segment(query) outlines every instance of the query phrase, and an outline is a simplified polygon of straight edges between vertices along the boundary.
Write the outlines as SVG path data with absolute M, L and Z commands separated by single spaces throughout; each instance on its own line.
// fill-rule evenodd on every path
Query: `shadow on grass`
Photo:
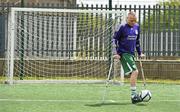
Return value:
M 134 104 L 130 103 L 132 102 L 109 102 L 105 103 L 101 103 L 89 104 L 85 104 L 85 106 L 94 107 L 98 107 L 112 105 L 130 105 L 143 106 L 147 106 L 147 104 L 142 103 Z
M 141 106 L 147 106 L 147 104 L 145 103 L 139 103 L 134 105 Z
M 131 103 L 127 102 L 110 102 L 108 103 L 103 103 L 89 104 L 85 104 L 85 106 L 94 107 L 98 107 L 112 105 L 131 105 Z

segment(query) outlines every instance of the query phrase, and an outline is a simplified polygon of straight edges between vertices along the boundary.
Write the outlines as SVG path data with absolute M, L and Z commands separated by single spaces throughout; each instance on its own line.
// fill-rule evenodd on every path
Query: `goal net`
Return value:
M 98 82 L 104 81 L 107 77 L 108 73 L 114 74 L 113 71 L 109 73 L 110 64 L 113 62 L 111 58 L 112 55 L 111 50 L 111 42 L 114 30 L 116 25 L 125 21 L 126 17 L 126 13 L 122 11 L 93 10 L 63 9 L 52 9 L 30 8 L 12 8 L 9 17 L 9 24 L 8 26 L 9 30 L 8 34 L 7 53 L 6 52 L 7 59 L 7 65 L 6 70 L 7 80 L 9 83 L 24 82 L 30 82 L 35 83 L 44 82 L 49 83 L 65 82 L 70 83 L 74 81 L 79 83 Z M 119 75 L 118 67 L 114 72 Z

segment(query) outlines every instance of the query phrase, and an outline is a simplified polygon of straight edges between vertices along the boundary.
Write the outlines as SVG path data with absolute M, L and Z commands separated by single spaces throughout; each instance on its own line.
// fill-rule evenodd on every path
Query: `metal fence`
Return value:
M 119 5 L 121 6 L 116 6 L 111 10 L 124 11 L 132 10 L 137 13 L 138 21 L 141 27 L 141 46 L 143 51 L 149 59 L 155 59 L 153 58 L 164 59 L 175 59 L 180 57 L 180 7 L 170 6 L 162 6 L 158 5 L 150 6 L 136 6 Z M 144 68 L 145 74 L 149 75 L 146 77 L 165 79 L 180 79 L 179 74 L 179 61 L 170 61 L 166 60 L 168 61 L 143 61 Z M 0 57 L 4 58 L 5 57 L 5 53 L 7 50 L 6 45 L 7 41 L 8 27 L 8 15 L 11 7 L 20 7 L 20 5 L 16 4 L 0 4 Z M 99 5 L 74 6 L 64 7 L 60 4 L 25 4 L 24 7 L 30 7 L 53 8 L 60 8 L 65 9 L 63 8 L 80 9 L 103 10 L 108 10 L 108 6 L 103 6 L 102 4 L 99 8 Z M 5 61 L 4 60 L 0 60 L 0 74 L 3 74 L 4 65 Z M 52 50 L 48 49 L 51 51 L 44 51 L 47 52 L 51 52 Z
M 123 5 L 117 6 L 117 5 L 111 10 L 123 11 L 132 10 L 136 12 L 137 13 L 138 21 L 141 27 L 141 43 L 142 49 L 146 56 L 150 58 L 155 57 L 163 56 L 163 57 L 167 56 L 168 57 L 176 57 L 180 56 L 180 7 L 170 6 L 162 6 L 158 5 L 150 6 L 135 6 L 137 5 L 131 6 Z M 14 4 L 0 4 L 0 52 L 0 56 L 3 57 L 6 50 L 7 30 L 9 9 L 12 7 L 20 7 L 20 5 Z M 78 6 L 72 6 L 64 7 L 60 4 L 24 4 L 24 7 L 31 7 L 52 8 L 57 8 L 86 9 L 97 10 L 101 10 L 103 9 L 108 10 L 108 6 L 107 5 L 103 6 L 102 4 L 99 8 L 99 5 L 94 5 L 96 6 L 90 5 L 82 6 L 76 5 Z

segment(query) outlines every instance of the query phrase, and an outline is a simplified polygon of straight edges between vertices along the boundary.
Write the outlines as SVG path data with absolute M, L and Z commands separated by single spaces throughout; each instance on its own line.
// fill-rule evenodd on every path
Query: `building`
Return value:
M 40 4 L 38 5 L 47 4 L 56 4 L 60 6 L 69 7 L 77 5 L 76 4 L 76 0 L 0 0 L 0 3 L 13 3 L 17 5 L 25 5 L 26 7 L 26 4 Z

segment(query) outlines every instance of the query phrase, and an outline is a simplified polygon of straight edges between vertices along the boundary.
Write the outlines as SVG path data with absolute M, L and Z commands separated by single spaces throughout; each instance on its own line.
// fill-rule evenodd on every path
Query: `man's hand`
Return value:
M 145 54 L 141 53 L 141 55 L 139 55 L 139 58 L 144 58 L 145 56 Z
M 112 58 L 116 59 L 120 59 L 122 57 L 120 55 L 116 54 L 112 56 L 114 57 Z

